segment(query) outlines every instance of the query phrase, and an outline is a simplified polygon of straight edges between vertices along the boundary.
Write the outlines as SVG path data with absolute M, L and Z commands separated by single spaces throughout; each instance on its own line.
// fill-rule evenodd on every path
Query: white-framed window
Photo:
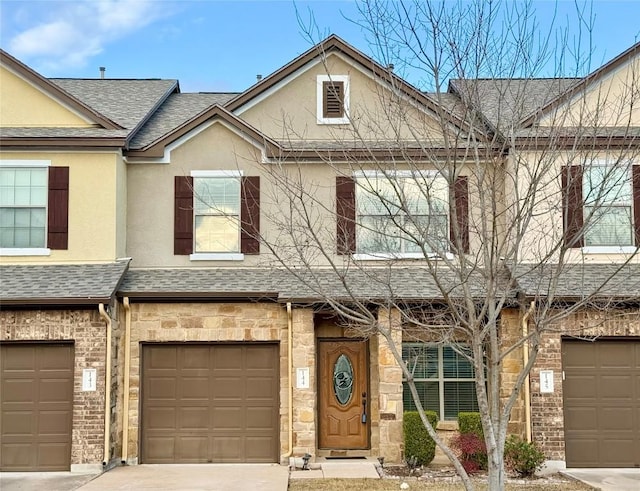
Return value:
M 192 171 L 193 182 L 194 218 L 194 254 L 240 253 L 240 225 L 241 171 Z
M 357 254 L 363 255 L 409 257 L 423 257 L 423 250 L 429 253 L 436 253 L 448 250 L 449 224 L 449 194 L 447 181 L 442 175 L 436 172 L 415 173 L 411 172 L 398 172 L 386 174 L 375 172 L 367 173 L 356 174 L 356 217 L 357 223 L 356 234 Z
M 47 222 L 48 178 L 49 161 L 24 161 L 5 161 L 0 164 L 0 252 L 4 255 L 18 254 L 41 251 L 46 252 Z
M 585 166 L 583 173 L 583 197 L 584 203 L 583 210 L 585 227 L 584 240 L 585 247 L 621 247 L 634 245 L 633 189 L 630 169 L 626 166 L 620 166 L 608 165 L 604 164 L 598 165 Z
M 317 89 L 317 124 L 345 124 L 349 123 L 350 102 L 350 84 L 348 75 L 318 75 L 316 83 Z
M 459 412 L 478 412 L 477 396 L 475 384 L 475 371 L 471 362 L 462 352 L 469 352 L 469 348 L 463 344 L 447 345 L 424 343 L 403 343 L 402 352 L 403 360 L 406 364 L 409 372 L 413 374 L 415 385 L 424 409 L 435 411 L 440 420 L 457 420 Z M 403 406 L 405 411 L 415 410 L 416 406 L 406 381 L 403 381 Z

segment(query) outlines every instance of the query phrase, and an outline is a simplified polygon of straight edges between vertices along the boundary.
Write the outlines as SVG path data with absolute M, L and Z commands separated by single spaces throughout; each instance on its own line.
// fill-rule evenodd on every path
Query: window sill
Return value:
M 328 118 L 318 117 L 317 120 L 317 124 L 322 125 L 343 125 L 351 123 L 348 117 L 336 118 Z
M 52 250 L 48 248 L 0 248 L 0 256 L 50 256 Z
M 581 249 L 583 254 L 631 254 L 636 253 L 637 249 L 635 246 L 585 246 Z
M 189 255 L 190 261 L 240 261 L 244 260 L 244 254 L 240 253 L 195 253 Z
M 359 261 L 377 261 L 400 260 L 416 260 L 425 259 L 425 255 L 421 253 L 371 253 L 367 254 L 361 253 L 352 254 L 352 259 Z M 428 255 L 428 259 L 437 260 L 444 259 L 436 253 Z M 445 258 L 448 259 L 453 259 L 453 255 L 450 253 L 446 253 Z

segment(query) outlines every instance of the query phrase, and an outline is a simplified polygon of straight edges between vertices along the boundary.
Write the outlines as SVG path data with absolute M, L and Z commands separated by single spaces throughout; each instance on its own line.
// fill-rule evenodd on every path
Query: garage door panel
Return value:
M 603 407 L 599 413 L 598 428 L 605 431 L 618 430 L 627 430 L 633 427 L 634 423 L 634 418 L 633 409 L 629 407 L 625 408 Z
M 57 349 L 49 352 L 46 357 L 38 357 L 36 359 L 39 372 L 44 373 L 51 371 L 71 372 L 73 367 L 69 367 L 68 362 L 69 357 L 72 356 L 72 346 L 62 346 Z
M 148 409 L 145 415 L 146 422 L 145 423 L 148 429 L 153 430 L 173 430 L 176 426 L 176 407 L 153 407 Z
M 274 410 L 270 407 L 252 407 L 246 409 L 247 428 L 259 430 L 265 430 L 273 427 L 274 415 Z
M 55 379 L 40 379 L 39 384 L 39 398 L 41 403 L 61 403 L 66 404 L 73 396 L 73 387 L 67 382 L 72 377 L 70 373 L 69 375 L 63 378 Z
M 209 427 L 209 410 L 208 406 L 203 406 L 199 407 L 186 407 L 180 408 L 178 421 L 180 430 L 198 430 L 207 431 Z
M 631 374 L 622 374 L 602 375 L 599 379 L 598 393 L 599 399 L 614 399 L 620 401 L 631 401 L 634 397 L 634 392 L 629 390 L 633 386 Z
M 253 377 L 248 377 L 246 382 L 247 392 L 247 399 L 254 401 L 265 400 L 271 400 L 274 392 L 278 389 L 275 387 L 276 381 L 274 376 L 269 377 L 255 376 Z
M 37 394 L 35 388 L 37 384 L 36 380 L 32 378 L 25 379 L 7 378 L 3 374 L 2 389 L 2 400 L 3 404 L 20 403 L 25 403 L 32 404 Z M 13 377 L 14 373 L 9 376 Z
M 23 470 L 29 470 L 32 466 L 34 445 L 26 443 L 13 443 L 7 442 L 1 444 L 2 452 L 1 467 L 5 470 L 10 470 L 14 471 Z
M 12 345 L 10 350 L 7 344 L 7 349 L 3 350 L 2 357 L 2 368 L 3 372 L 9 375 L 14 371 L 24 371 L 32 373 L 36 371 L 37 364 L 36 355 L 36 349 L 34 346 L 22 345 Z
M 150 460 L 155 461 L 158 463 L 163 463 L 172 462 L 175 458 L 175 436 L 153 436 L 147 438 L 147 454 L 146 458 Z
M 38 462 L 46 462 L 46 464 L 42 466 L 42 470 L 53 470 L 65 465 L 66 461 L 65 454 L 66 448 L 64 444 L 56 443 L 42 443 L 37 446 Z
M 218 400 L 237 401 L 242 399 L 245 392 L 242 378 L 237 376 L 227 376 L 221 377 L 216 375 L 214 381 L 213 397 Z
M 565 388 L 565 396 L 574 399 L 591 399 L 595 397 L 597 393 L 597 374 L 589 375 L 583 375 L 577 374 L 573 376 L 575 382 L 569 385 L 567 384 Z
M 163 368 L 163 375 L 174 380 L 178 390 L 172 398 L 166 391 L 164 399 L 152 398 L 158 392 L 157 387 L 151 387 L 158 369 L 151 366 L 152 357 L 148 358 L 147 353 L 154 345 L 144 346 L 142 360 L 142 445 L 141 460 L 146 463 L 193 462 L 276 462 L 278 457 L 279 422 L 278 418 L 279 368 L 279 353 L 277 345 L 211 345 L 176 345 L 165 348 L 175 350 L 177 365 L 174 370 Z M 175 422 L 165 417 L 159 419 L 163 426 L 159 426 L 157 411 L 174 407 Z M 173 437 L 172 452 L 155 450 L 155 446 L 165 444 L 163 438 Z M 254 438 L 261 444 L 253 449 L 247 442 Z
M 44 410 L 38 412 L 38 426 L 39 432 L 42 437 L 53 436 L 61 436 L 71 432 L 71 421 L 69 421 L 68 414 L 66 411 L 58 411 Z
M 37 419 L 33 417 L 35 411 L 31 410 L 9 411 L 5 410 L 2 415 L 2 439 L 4 440 L 10 437 L 31 437 L 36 428 Z
M 187 462 L 207 462 L 206 456 L 208 455 L 209 437 L 205 435 L 203 436 L 184 436 L 177 439 L 176 449 L 178 458 L 182 461 Z
M 225 462 L 241 462 L 244 460 L 243 455 L 244 451 L 243 440 L 240 436 L 228 436 L 222 435 L 212 438 L 212 453 L 214 461 Z
M 565 378 L 563 386 L 566 460 L 568 467 L 640 467 L 640 380 L 640 357 L 640 341 L 632 339 L 619 340 L 599 340 L 592 342 L 563 340 L 562 359 Z
M 246 368 L 243 364 L 244 359 L 243 352 L 243 348 L 240 346 L 219 346 L 213 348 L 213 366 L 214 370 L 237 370 Z
M 147 346 L 145 350 L 145 363 L 149 369 L 161 370 L 163 369 L 170 370 L 174 370 L 178 367 L 177 356 L 177 351 L 175 347 L 163 346 Z
M 226 430 L 235 430 L 239 431 L 243 429 L 245 421 L 244 407 L 240 406 L 229 406 L 227 407 L 217 407 L 212 410 L 212 417 L 215 427 L 223 428 Z
M 176 399 L 177 385 L 175 377 L 162 377 L 154 376 L 148 378 L 145 388 L 149 400 L 168 400 L 172 401 Z
M 183 401 L 198 400 L 207 401 L 209 396 L 209 378 L 203 376 L 197 377 L 187 376 L 181 378 L 180 382 L 181 398 Z

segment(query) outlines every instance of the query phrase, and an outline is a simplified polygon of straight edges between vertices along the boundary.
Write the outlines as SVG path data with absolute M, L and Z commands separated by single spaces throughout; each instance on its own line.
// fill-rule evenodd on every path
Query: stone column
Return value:
M 403 425 L 403 407 L 402 396 L 403 392 L 401 367 L 390 348 L 389 343 L 380 332 L 377 336 L 377 343 L 372 343 L 372 349 L 377 344 L 377 364 L 372 365 L 373 371 L 377 366 L 379 421 L 379 455 L 385 458 L 385 462 L 397 463 L 402 461 L 404 450 Z M 390 311 L 386 309 L 380 309 L 378 313 L 378 320 L 381 330 L 390 330 L 392 339 L 397 349 L 401 354 L 402 342 L 402 334 L 400 312 L 395 309 Z
M 312 455 L 316 455 L 316 427 L 315 418 L 317 406 L 316 355 L 313 309 L 293 308 L 293 327 L 292 331 L 293 339 L 293 371 L 292 375 L 293 389 L 293 456 L 300 456 L 308 453 Z M 296 389 L 296 368 L 309 368 L 309 389 Z

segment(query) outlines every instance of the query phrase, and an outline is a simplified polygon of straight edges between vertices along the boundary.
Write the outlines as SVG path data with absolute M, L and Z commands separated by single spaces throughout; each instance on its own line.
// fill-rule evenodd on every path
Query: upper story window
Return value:
M 48 169 L 44 167 L 33 168 L 25 167 L 0 167 L 0 248 L 44 248 L 46 244 Z
M 218 253 L 239 252 L 240 238 L 240 176 L 223 175 L 215 177 L 194 176 L 194 209 L 195 253 Z
M 67 249 L 68 243 L 69 167 L 50 167 L 50 161 L 30 160 L 2 160 L 0 164 L 0 255 L 18 256 L 33 255 L 48 255 L 51 249 Z
M 584 205 L 583 212 L 585 221 L 589 225 L 585 228 L 584 241 L 585 246 L 630 246 L 634 244 L 633 229 L 633 189 L 628 169 L 602 165 L 596 165 L 585 168 L 583 175 L 583 191 Z
M 424 343 L 402 343 L 402 355 L 409 371 L 413 376 L 421 403 L 426 410 L 434 410 L 438 415 L 440 420 L 456 420 L 459 412 L 478 412 L 477 394 L 475 384 L 475 371 L 472 364 L 468 358 L 461 353 L 470 351 L 466 345 L 440 345 Z M 406 380 L 403 384 L 403 405 L 405 410 L 417 410 Z
M 585 253 L 633 252 L 640 244 L 640 165 L 608 165 L 604 162 L 586 166 L 575 165 L 562 167 L 563 213 L 564 238 L 566 246 L 572 248 L 582 248 Z
M 419 174 L 400 174 L 388 176 L 380 174 L 361 175 L 357 177 L 356 196 L 357 221 L 356 252 L 360 254 L 383 254 L 400 255 L 423 254 L 423 250 L 429 253 L 448 251 L 449 229 L 449 195 L 447 182 L 439 173 Z
M 190 176 L 175 176 L 174 236 L 174 255 L 189 255 L 191 260 L 242 260 L 245 254 L 260 254 L 260 178 L 256 176 L 243 176 L 241 171 L 192 171 Z
M 444 253 L 469 253 L 469 203 L 468 180 L 467 176 L 458 176 L 452 185 L 441 173 L 433 171 L 418 172 L 400 171 L 386 173 L 373 171 L 356 172 L 354 177 L 336 177 L 337 254 L 355 254 L 355 259 L 383 259 L 424 258 L 426 254 L 440 255 Z M 455 210 L 455 221 L 450 215 L 451 210 Z
M 317 78 L 317 120 L 318 124 L 347 124 L 349 121 L 349 105 L 350 97 L 349 76 L 343 75 L 319 75 Z

